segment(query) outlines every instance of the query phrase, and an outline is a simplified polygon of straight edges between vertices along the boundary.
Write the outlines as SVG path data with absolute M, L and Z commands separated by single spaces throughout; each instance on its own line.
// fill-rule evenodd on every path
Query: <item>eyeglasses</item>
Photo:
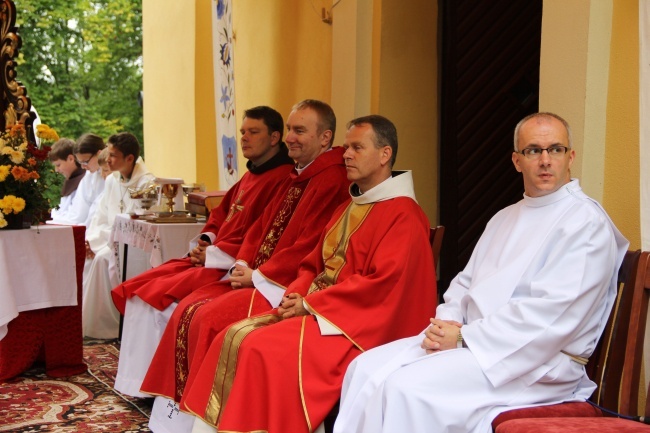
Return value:
M 81 165 L 88 165 L 89 163 L 96 155 L 92 155 L 89 159 L 84 161 L 77 158 L 76 157 L 77 162 Z
M 544 151 L 547 151 L 548 155 L 553 158 L 559 158 L 563 156 L 568 152 L 569 148 L 565 146 L 551 146 L 547 148 L 530 147 L 522 150 L 518 152 L 525 156 L 526 158 L 534 160 L 540 158 Z

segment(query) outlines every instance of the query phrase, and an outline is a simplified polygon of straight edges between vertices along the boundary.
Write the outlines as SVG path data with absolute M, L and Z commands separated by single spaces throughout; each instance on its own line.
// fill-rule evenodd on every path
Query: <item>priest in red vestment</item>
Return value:
M 258 219 L 272 199 L 277 189 L 282 186 L 292 169 L 294 162 L 288 155 L 288 149 L 282 141 L 284 121 L 281 115 L 271 107 L 261 106 L 245 110 L 241 128 L 241 139 L 242 153 L 248 160 L 247 165 L 248 171 L 241 180 L 231 187 L 218 207 L 213 209 L 202 232 L 192 243 L 194 247 L 188 257 L 171 260 L 123 283 L 112 290 L 113 301 L 120 312 L 125 315 L 121 348 L 115 387 L 123 393 L 134 396 L 145 396 L 138 391 L 169 317 L 177 305 L 175 301 L 184 297 L 194 288 L 222 278 L 233 264 L 246 232 Z
M 374 115 L 353 120 L 346 135 L 344 156 L 348 178 L 354 182 L 350 189 L 351 202 L 340 206 L 327 226 L 319 245 L 301 264 L 298 278 L 291 284 L 279 308 L 235 323 L 217 336 L 202 363 L 195 378 L 186 388 L 182 398 L 181 408 L 193 413 L 220 431 L 291 433 L 312 432 L 321 424 L 340 396 L 341 384 L 347 365 L 361 352 L 421 330 L 422 322 L 433 316 L 437 299 L 433 258 L 428 239 L 429 225 L 427 218 L 415 200 L 410 172 L 390 172 L 397 150 L 397 134 L 394 126 L 388 119 Z
M 158 395 L 179 401 L 192 360 L 191 339 L 192 330 L 198 330 L 202 322 L 217 314 L 226 325 L 249 316 L 251 309 L 251 300 L 259 304 L 258 311 L 263 312 L 278 305 L 286 288 L 296 277 L 300 261 L 311 252 L 318 243 L 321 231 L 337 207 L 348 198 L 348 182 L 343 161 L 343 149 L 339 147 L 331 148 L 336 122 L 332 107 L 320 101 L 307 100 L 296 104 L 288 118 L 286 139 L 290 156 L 296 160 L 297 167 L 287 180 L 287 184 L 257 224 L 249 231 L 238 255 L 238 263 L 230 282 L 224 281 L 212 283 L 197 290 L 183 300 L 172 316 L 159 345 L 141 389 L 143 393 Z M 155 407 L 166 406 L 169 402 L 157 397 Z M 150 423 L 156 424 L 157 410 Z M 175 431 L 179 427 L 173 427 L 167 431 Z M 210 346 L 208 341 L 204 351 Z

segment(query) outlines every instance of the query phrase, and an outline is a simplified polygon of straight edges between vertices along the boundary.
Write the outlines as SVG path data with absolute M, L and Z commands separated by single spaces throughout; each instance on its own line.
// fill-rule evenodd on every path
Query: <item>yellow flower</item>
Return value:
M 14 199 L 13 208 L 13 212 L 16 214 L 24 210 L 26 203 L 24 199 L 19 197 L 18 197 Z
M 37 125 L 37 131 L 36 135 L 40 138 L 44 140 L 53 141 L 53 142 L 59 140 L 59 137 L 55 130 L 49 127 L 48 125 L 44 124 L 41 124 Z
M 5 214 L 7 214 L 13 211 L 13 197 L 15 196 L 5 196 L 4 198 L 0 199 L 0 211 L 4 213 Z
M 11 195 L 7 195 L 2 199 L 0 201 L 0 211 L 5 214 L 12 213 L 17 214 L 23 210 L 24 210 L 26 204 L 25 199 Z
M 4 217 L 4 216 L 1 211 L 0 214 L 0 228 L 6 227 L 8 224 Z
M 16 150 L 11 150 L 9 154 L 10 160 L 15 164 L 20 164 L 24 161 L 25 157 L 25 155 L 22 151 Z
M 3 182 L 9 174 L 10 166 L 8 165 L 1 165 L 0 168 L 0 182 Z

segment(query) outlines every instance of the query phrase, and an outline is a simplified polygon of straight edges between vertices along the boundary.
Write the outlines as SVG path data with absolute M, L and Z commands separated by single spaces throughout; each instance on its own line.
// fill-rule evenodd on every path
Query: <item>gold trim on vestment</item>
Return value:
M 268 430 L 260 430 L 242 431 L 224 430 L 218 430 L 218 433 L 268 433 Z
M 245 337 L 254 330 L 280 321 L 281 317 L 277 315 L 270 314 L 245 319 L 230 326 L 227 331 L 220 352 L 212 389 L 208 400 L 204 419 L 213 425 L 217 425 L 220 417 L 223 406 L 226 402 L 232 387 L 235 375 L 238 357 L 238 351 Z
M 247 317 L 250 317 L 251 315 L 252 309 L 254 304 L 253 303 L 257 290 L 255 287 L 252 292 L 249 304 L 249 308 L 248 310 Z
M 207 298 L 192 303 L 185 308 L 182 313 L 177 328 L 174 353 L 175 361 L 175 387 L 174 400 L 179 402 L 182 397 L 189 373 L 188 353 L 189 337 L 189 331 L 194 316 L 201 307 L 213 298 Z
M 346 253 L 351 236 L 358 230 L 374 205 L 373 203 L 361 205 L 351 202 L 335 224 L 328 232 L 323 240 L 322 255 L 324 266 L 324 270 L 315 278 L 310 286 L 308 293 L 309 294 L 322 290 L 334 284 L 337 280 L 338 276 L 346 262 Z
M 303 410 L 307 422 L 308 428 L 309 433 L 313 431 L 305 400 L 303 388 L 302 365 L 302 353 L 304 336 L 305 326 L 305 322 L 308 316 L 303 316 L 302 319 L 300 334 L 299 343 L 298 365 L 299 381 L 299 388 Z

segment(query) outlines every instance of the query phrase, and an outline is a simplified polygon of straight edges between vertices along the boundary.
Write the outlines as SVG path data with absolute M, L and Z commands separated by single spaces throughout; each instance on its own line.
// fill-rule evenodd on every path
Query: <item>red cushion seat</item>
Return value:
M 579 432 L 592 433 L 646 433 L 650 432 L 650 426 L 639 422 L 609 417 L 588 418 L 582 417 L 561 417 L 557 418 L 525 418 L 511 419 L 503 422 L 496 428 L 495 433 L 575 433 Z
M 580 417 L 602 417 L 602 412 L 597 408 L 586 402 L 568 402 L 558 404 L 543 406 L 538 406 L 507 411 L 502 413 L 495 418 L 492 423 L 493 429 L 496 431 L 501 424 L 510 420 L 526 418 L 526 419 L 533 418 Z

